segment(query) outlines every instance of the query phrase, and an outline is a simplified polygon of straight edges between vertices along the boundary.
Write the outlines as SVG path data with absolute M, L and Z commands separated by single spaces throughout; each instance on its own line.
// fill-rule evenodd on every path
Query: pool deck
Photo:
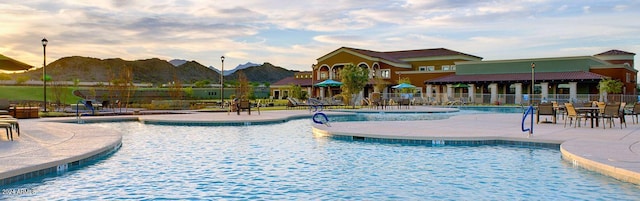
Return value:
M 534 125 L 534 133 L 531 137 L 521 130 L 522 114 L 469 114 L 455 116 L 442 120 L 416 121 L 332 122 L 330 127 L 318 124 L 313 125 L 314 135 L 356 136 L 361 138 L 448 141 L 473 141 L 494 140 L 561 144 L 560 148 L 564 159 L 575 165 L 613 177 L 623 181 L 640 184 L 640 124 L 633 124 L 629 115 L 627 119 L 627 127 L 621 130 L 617 123 L 616 127 L 603 129 L 602 127 L 591 128 L 589 125 L 576 128 L 563 125 L 564 121 L 559 115 L 557 124 L 543 123 Z M 3 131 L 0 135 L 0 186 L 58 171 L 65 171 L 70 166 L 88 158 L 117 150 L 122 142 L 122 133 L 115 128 L 104 128 L 89 124 L 59 123 L 63 122 L 75 122 L 75 118 L 20 119 L 21 136 L 14 135 L 14 141 L 8 141 Z M 296 118 L 307 118 L 314 115 L 307 110 L 283 110 L 281 111 L 262 111 L 260 115 L 254 110 L 250 116 L 245 111 L 240 115 L 217 112 L 196 112 L 184 114 L 142 115 L 83 117 L 86 121 L 107 121 L 122 120 L 148 122 L 207 123 L 240 122 L 276 122 Z M 451 110 L 446 108 L 420 107 L 413 107 L 407 110 L 381 110 L 372 112 L 441 112 Z M 346 113 L 325 111 L 328 116 Z M 372 111 L 370 108 L 361 111 Z

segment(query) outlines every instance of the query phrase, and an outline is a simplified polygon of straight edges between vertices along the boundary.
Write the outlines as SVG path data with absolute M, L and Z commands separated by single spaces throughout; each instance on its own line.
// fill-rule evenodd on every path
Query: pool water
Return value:
M 311 120 L 301 119 L 280 124 L 247 126 L 222 126 L 218 127 L 145 125 L 137 122 L 97 123 L 96 126 L 121 128 L 124 132 L 122 148 L 111 156 L 94 164 L 56 176 L 48 177 L 13 185 L 7 188 L 30 189 L 36 193 L 17 196 L 0 195 L 13 200 L 45 200 L 63 199 L 82 200 L 157 199 L 260 200 L 515 200 L 637 200 L 640 196 L 640 186 L 618 181 L 609 177 L 583 170 L 561 160 L 559 150 L 546 148 L 501 146 L 448 146 L 436 147 L 337 140 L 330 138 L 313 136 L 311 132 Z

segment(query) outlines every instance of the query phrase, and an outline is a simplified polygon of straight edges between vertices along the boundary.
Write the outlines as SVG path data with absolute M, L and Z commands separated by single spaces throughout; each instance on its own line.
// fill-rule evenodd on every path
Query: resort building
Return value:
M 312 86 L 312 71 L 304 71 L 302 72 L 296 72 L 293 77 L 288 77 L 278 81 L 270 85 L 270 93 L 272 99 L 285 99 L 290 96 L 291 92 L 292 86 L 296 85 L 301 86 L 303 90 L 307 92 L 307 94 L 311 94 Z
M 592 56 L 542 58 L 507 60 L 456 62 L 456 73 L 448 76 L 432 79 L 425 79 L 424 83 L 426 87 L 426 97 L 435 102 L 445 102 L 457 100 L 468 101 L 474 103 L 485 103 L 500 104 L 504 103 L 515 104 L 527 103 L 525 95 L 532 94 L 533 101 L 544 101 L 575 102 L 607 99 L 600 93 L 598 85 L 603 78 L 609 78 L 623 82 L 622 95 L 636 95 L 636 81 L 637 71 L 633 66 L 635 54 L 618 50 L 611 50 Z M 617 96 L 621 98 L 634 99 L 628 100 L 617 99 L 614 101 L 636 101 L 636 96 Z M 535 85 L 531 87 L 532 79 L 536 80 Z
M 319 58 L 313 68 L 311 83 L 317 83 L 329 79 L 340 81 L 339 71 L 348 63 L 370 70 L 370 81 L 357 98 L 366 98 L 374 91 L 374 78 L 379 77 L 384 81 L 383 97 L 390 98 L 396 97 L 390 86 L 398 84 L 398 80 L 408 78 L 412 85 L 416 86 L 414 97 L 418 97 L 429 103 L 437 104 L 455 101 L 491 104 L 519 104 L 527 102 L 529 97 L 524 95 L 531 94 L 534 101 L 555 100 L 563 102 L 572 101 L 602 100 L 603 96 L 599 91 L 598 84 L 604 77 L 620 81 L 624 84 L 622 94 L 635 98 L 636 92 L 636 83 L 637 71 L 634 67 L 634 53 L 617 50 L 612 50 L 591 56 L 584 56 L 482 61 L 482 57 L 443 48 L 382 52 L 345 47 L 341 47 Z M 332 94 L 340 94 L 340 87 L 314 87 L 310 86 L 312 97 L 326 97 Z M 535 82 L 532 90 L 532 71 Z
M 360 67 L 369 69 L 370 75 L 370 81 L 364 89 L 360 97 L 368 97 L 374 90 L 374 78 L 379 77 L 387 84 L 382 93 L 385 94 L 391 93 L 390 86 L 397 84 L 398 80 L 402 78 L 409 78 L 411 84 L 417 86 L 417 92 L 424 92 L 424 80 L 432 79 L 454 74 L 456 70 L 455 62 L 468 61 L 481 61 L 481 57 L 463 53 L 443 48 L 399 51 L 381 52 L 346 47 L 342 47 L 317 59 L 317 63 L 313 67 L 313 83 L 317 83 L 329 79 L 340 81 L 340 77 L 339 72 L 345 65 L 352 64 Z M 330 93 L 326 87 L 317 87 L 312 93 L 312 97 L 326 97 L 330 94 L 339 94 L 341 90 L 337 87 L 332 87 Z

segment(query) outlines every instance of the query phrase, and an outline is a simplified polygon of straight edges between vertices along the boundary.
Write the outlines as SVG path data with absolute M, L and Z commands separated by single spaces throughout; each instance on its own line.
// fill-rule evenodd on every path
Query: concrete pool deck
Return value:
M 589 125 L 576 128 L 563 126 L 564 120 L 558 116 L 558 124 L 541 123 L 534 126 L 534 135 L 529 137 L 526 133 L 521 131 L 522 114 L 494 114 L 475 114 L 457 115 L 447 119 L 424 121 L 380 121 L 358 122 L 332 122 L 330 127 L 323 125 L 313 125 L 313 133 L 319 135 L 352 136 L 362 138 L 447 141 L 472 141 L 495 140 L 559 144 L 564 159 L 575 165 L 613 177 L 623 181 L 640 184 L 640 124 L 633 124 L 629 115 L 627 119 L 627 128 L 620 129 L 619 125 L 613 128 L 591 127 Z M 81 164 L 83 160 L 110 153 L 118 149 L 122 142 L 122 133 L 116 129 L 97 127 L 90 124 L 59 123 L 63 122 L 75 122 L 75 118 L 20 119 L 21 129 L 20 137 L 14 134 L 14 141 L 8 141 L 4 132 L 0 134 L 0 186 L 39 176 L 66 170 L 70 166 Z M 306 110 L 283 110 L 281 111 L 262 111 L 259 116 L 255 110 L 249 116 L 245 111 L 239 115 L 233 113 L 195 112 L 187 114 L 83 117 L 86 121 L 136 121 L 156 123 L 182 123 L 265 122 L 280 122 L 295 118 L 309 117 L 313 114 Z M 445 108 L 423 107 L 413 107 L 408 110 L 383 110 L 374 112 L 442 112 L 450 109 Z M 347 113 L 325 111 L 329 116 Z M 371 111 L 369 108 L 361 111 Z

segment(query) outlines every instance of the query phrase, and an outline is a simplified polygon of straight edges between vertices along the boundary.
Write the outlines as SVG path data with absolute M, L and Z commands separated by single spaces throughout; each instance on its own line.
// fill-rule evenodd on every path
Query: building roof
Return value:
M 482 57 L 472 55 L 443 48 L 426 49 L 414 50 L 392 51 L 386 52 L 380 52 L 368 50 L 346 47 L 342 47 L 368 56 L 380 58 L 396 62 L 404 62 L 400 59 L 415 58 L 426 57 L 449 56 L 453 56 L 460 55 L 474 57 L 482 60 Z
M 292 76 L 293 77 L 287 77 L 272 84 L 270 85 L 298 85 L 303 87 L 306 86 L 311 86 L 312 84 L 312 79 L 310 78 L 296 78 Z
M 610 50 L 605 52 L 594 55 L 595 56 L 614 55 L 635 55 L 635 53 L 628 52 L 619 50 L 617 50 L 613 49 L 615 50 Z
M 486 74 L 464 75 L 451 75 L 424 81 L 425 84 L 444 84 L 467 83 L 476 83 L 481 82 L 485 83 L 490 82 L 522 82 L 526 83 L 531 81 L 531 73 L 509 73 L 505 74 Z M 538 81 L 594 81 L 599 81 L 605 76 L 591 72 L 577 71 L 572 72 L 545 72 L 535 73 L 535 80 Z

